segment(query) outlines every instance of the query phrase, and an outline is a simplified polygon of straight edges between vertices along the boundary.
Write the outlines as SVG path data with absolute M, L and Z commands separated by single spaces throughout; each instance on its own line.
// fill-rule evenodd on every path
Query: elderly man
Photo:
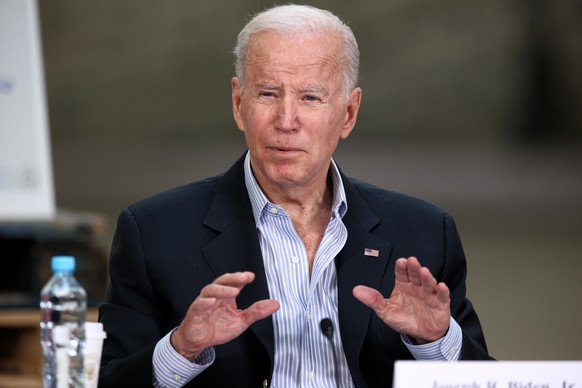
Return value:
M 347 138 L 355 125 L 363 93 L 357 84 L 359 53 L 352 31 L 332 13 L 307 6 L 286 5 L 270 9 L 254 17 L 238 35 L 236 77 L 232 79 L 232 100 L 234 119 L 247 140 L 248 150 L 225 174 L 164 192 L 127 208 L 120 216 L 110 258 L 111 284 L 107 303 L 100 307 L 100 318 L 108 334 L 104 347 L 100 379 L 101 386 L 117 386 L 278 387 L 391 387 L 394 360 L 401 359 L 489 359 L 479 321 L 465 294 L 466 263 L 454 222 L 445 212 L 419 200 L 347 178 L 331 158 L 340 140 Z M 319 329 L 322 319 L 326 326 L 325 336 Z

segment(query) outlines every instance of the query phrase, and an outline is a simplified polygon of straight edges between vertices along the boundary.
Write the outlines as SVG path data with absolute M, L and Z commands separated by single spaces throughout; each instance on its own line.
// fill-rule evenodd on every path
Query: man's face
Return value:
M 348 137 L 355 123 L 361 97 L 361 91 L 358 87 L 347 95 L 343 89 L 343 47 L 338 36 L 329 34 L 311 35 L 297 37 L 283 36 L 267 31 L 254 34 L 249 46 L 244 77 L 244 84 L 242 88 L 237 78 L 232 79 L 233 114 L 239 129 L 244 133 L 250 153 L 253 172 L 264 191 L 314 187 L 325 182 L 331 158 L 339 141 Z

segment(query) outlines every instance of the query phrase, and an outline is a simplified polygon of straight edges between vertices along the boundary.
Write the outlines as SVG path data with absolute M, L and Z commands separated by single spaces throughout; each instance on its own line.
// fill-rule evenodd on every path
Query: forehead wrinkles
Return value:
M 246 59 L 245 74 L 254 73 L 259 76 L 280 72 L 300 75 L 312 70 L 317 73 L 319 78 L 326 78 L 335 76 L 339 77 L 343 74 L 345 58 L 341 53 L 342 43 L 335 34 L 322 35 L 324 34 L 296 36 L 277 35 L 271 32 L 258 32 L 251 40 Z

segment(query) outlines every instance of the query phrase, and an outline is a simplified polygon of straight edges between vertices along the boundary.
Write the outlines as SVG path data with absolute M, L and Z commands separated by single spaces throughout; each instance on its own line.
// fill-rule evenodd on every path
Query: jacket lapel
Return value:
M 348 231 L 348 238 L 344 247 L 336 259 L 336 264 L 338 280 L 338 311 L 342 344 L 352 373 L 359 373 L 359 354 L 365 338 L 373 311 L 355 298 L 352 293 L 353 288 L 358 285 L 365 285 L 379 290 L 389 264 L 392 247 L 389 242 L 374 235 L 371 230 L 381 222 L 376 215 L 355 188 L 348 178 L 342 176 L 348 204 L 348 211 L 344 217 L 343 221 Z
M 237 299 L 238 308 L 245 309 L 257 301 L 270 298 L 268 290 L 262 257 L 251 207 L 244 181 L 243 155 L 225 174 L 217 185 L 214 200 L 203 223 L 217 232 L 217 236 L 203 248 L 202 252 L 209 266 L 217 277 L 225 273 L 243 271 L 252 271 L 255 275 L 255 280 L 243 289 Z M 254 323 L 250 328 L 264 345 L 272 361 L 274 353 L 274 339 L 272 319 L 267 318 Z

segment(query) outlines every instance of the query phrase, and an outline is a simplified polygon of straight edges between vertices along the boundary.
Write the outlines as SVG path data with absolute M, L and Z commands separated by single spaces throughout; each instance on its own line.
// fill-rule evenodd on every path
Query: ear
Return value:
M 341 134 L 341 139 L 345 139 L 349 136 L 355 125 L 361 102 L 362 94 L 362 89 L 356 86 L 350 93 L 346 110 L 344 125 Z
M 231 88 L 233 116 L 238 128 L 244 133 L 244 125 L 241 114 L 241 94 L 242 92 L 239 81 L 237 77 L 233 77 L 231 80 Z

